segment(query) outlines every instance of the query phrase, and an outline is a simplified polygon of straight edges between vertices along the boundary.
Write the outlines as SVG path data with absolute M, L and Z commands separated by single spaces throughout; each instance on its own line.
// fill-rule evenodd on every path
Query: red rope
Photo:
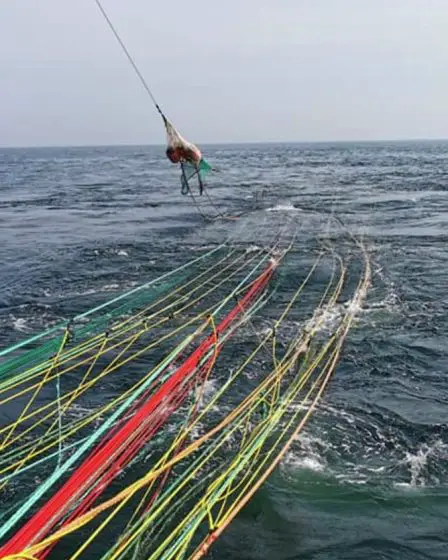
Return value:
M 131 461 L 142 447 L 158 430 L 165 422 L 170 415 L 185 399 L 190 389 L 188 382 L 200 366 L 201 361 L 216 341 L 215 333 L 206 338 L 197 348 L 179 367 L 168 380 L 164 382 L 156 393 L 139 407 L 118 430 L 114 428 L 84 461 L 65 483 L 0 550 L 0 555 L 5 555 L 18 553 L 38 540 L 44 538 L 81 496 L 82 501 L 65 523 L 83 513 L 118 474 L 123 467 Z M 272 263 L 256 280 L 242 299 L 215 328 L 217 337 L 228 329 L 236 318 L 265 287 L 273 272 L 274 267 Z

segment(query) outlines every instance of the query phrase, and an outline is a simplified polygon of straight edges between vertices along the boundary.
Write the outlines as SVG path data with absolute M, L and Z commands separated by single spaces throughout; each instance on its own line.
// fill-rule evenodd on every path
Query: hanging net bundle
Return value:
M 182 173 L 181 178 L 182 194 L 188 194 L 190 191 L 190 182 L 195 176 L 198 179 L 199 193 L 202 194 L 204 189 L 204 180 L 206 175 L 212 168 L 205 160 L 202 156 L 201 152 L 197 146 L 189 142 L 183 138 L 175 127 L 171 124 L 165 116 L 163 118 L 167 134 L 167 145 L 166 154 L 169 160 L 175 164 L 180 164 Z

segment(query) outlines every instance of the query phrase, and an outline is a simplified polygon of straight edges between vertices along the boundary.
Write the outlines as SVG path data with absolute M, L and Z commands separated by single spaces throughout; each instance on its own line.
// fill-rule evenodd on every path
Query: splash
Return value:
M 297 208 L 291 203 L 285 203 L 283 204 L 279 204 L 273 207 L 267 208 L 266 211 L 269 212 L 299 212 L 301 211 Z

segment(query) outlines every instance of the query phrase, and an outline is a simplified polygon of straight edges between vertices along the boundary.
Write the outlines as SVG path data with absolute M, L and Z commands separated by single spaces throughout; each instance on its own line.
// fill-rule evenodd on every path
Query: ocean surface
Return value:
M 284 461 L 212 549 L 211 559 L 418 560 L 448 559 L 448 142 L 415 142 L 411 143 L 256 145 L 203 146 L 207 158 L 218 170 L 209 177 L 209 197 L 196 198 L 200 211 L 190 197 L 181 196 L 178 172 L 165 160 L 163 148 L 129 147 L 0 150 L 0 346 L 6 346 L 181 264 L 202 248 L 229 238 L 250 243 L 269 243 L 280 223 L 298 227 L 298 242 L 304 253 L 314 242 L 315 222 L 309 217 L 337 215 L 352 232 L 364 239 L 373 263 L 373 279 L 367 302 L 350 334 L 339 365 L 322 402 Z M 218 212 L 228 215 L 244 213 L 239 220 L 204 221 L 201 213 L 210 217 Z

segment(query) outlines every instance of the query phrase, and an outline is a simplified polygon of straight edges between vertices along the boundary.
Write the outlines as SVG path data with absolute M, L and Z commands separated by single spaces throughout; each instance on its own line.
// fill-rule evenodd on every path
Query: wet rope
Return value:
M 195 542 L 194 559 L 203 556 L 216 539 L 271 472 L 312 413 L 335 368 L 344 341 L 353 320 L 356 305 L 348 307 L 339 323 L 318 352 L 309 349 L 309 342 L 318 333 L 327 313 L 336 303 L 343 289 L 346 267 L 341 258 L 327 248 L 335 263 L 339 264 L 340 276 L 334 287 L 333 274 L 318 306 L 310 320 L 297 335 L 289 338 L 289 344 L 285 351 L 279 350 L 275 342 L 272 346 L 273 371 L 217 425 L 185 447 L 178 446 L 211 411 L 216 409 L 216 394 L 208 404 L 186 424 L 176 436 L 166 455 L 143 477 L 109 500 L 71 520 L 48 537 L 24 550 L 25 555 L 42 554 L 64 536 L 69 535 L 107 510 L 111 511 L 73 554 L 72 559 L 77 559 L 95 538 L 126 505 L 131 506 L 131 501 L 137 492 L 146 492 L 142 499 L 148 503 L 140 516 L 135 509 L 134 520 L 104 558 L 122 558 L 129 548 L 141 546 L 144 554 L 146 532 L 161 531 L 165 520 L 172 524 L 172 514 L 198 492 L 197 503 L 187 507 L 189 512 L 169 533 L 159 533 L 161 540 L 157 541 L 150 558 L 178 558 L 186 554 L 193 538 L 201 523 L 207 523 L 208 529 L 201 524 L 207 535 L 199 546 Z M 239 448 L 213 473 L 217 464 L 212 460 L 219 450 L 223 451 L 238 434 Z M 357 288 L 352 302 L 360 304 L 367 288 L 370 273 L 367 253 L 363 251 L 365 261 L 364 274 Z M 209 360 L 217 351 L 217 326 L 212 325 L 214 331 L 203 365 L 208 372 Z M 259 346 L 259 350 L 267 347 L 265 342 L 279 336 L 282 321 L 277 320 Z M 193 461 L 187 469 L 176 473 L 172 467 L 189 458 Z M 280 318 L 286 318 L 295 301 L 294 297 L 288 303 Z M 233 385 L 231 380 L 217 393 L 222 396 Z M 228 378 L 234 380 L 245 371 L 243 366 L 236 377 L 233 372 Z M 244 310 L 240 309 L 241 322 L 247 319 Z M 304 391 L 304 395 L 297 405 L 295 398 Z M 297 426 L 300 412 L 306 412 Z M 192 405 L 192 412 L 199 405 L 198 401 Z M 310 406 L 309 399 L 313 394 L 315 398 Z M 307 274 L 305 283 L 309 282 L 311 276 Z M 276 438 L 272 443 L 270 437 L 274 434 Z M 298 289 L 299 295 L 303 289 L 302 284 Z M 277 428 L 282 427 L 277 438 Z M 205 467 L 213 470 L 207 474 Z M 207 318 L 205 324 L 211 325 Z
M 200 417 L 199 418 L 198 416 L 197 421 L 200 421 Z M 202 416 L 202 415 L 201 414 L 201 416 Z M 48 541 L 47 540 L 47 542 L 48 542 Z
M 123 51 L 143 86 L 161 117 L 162 117 L 165 127 L 168 127 L 168 120 L 161 108 L 148 84 L 133 58 L 105 10 L 100 0 L 94 0 L 100 11 Z M 182 174 L 183 180 L 181 190 L 182 195 L 190 195 L 198 211 L 204 220 L 209 221 L 213 221 L 219 218 L 225 219 L 226 217 L 214 204 L 204 184 L 203 189 L 208 199 L 210 204 L 217 214 L 214 216 L 208 216 L 203 213 L 192 192 L 185 173 L 184 167 L 181 165 Z M 199 175 L 199 170 L 197 172 Z
M 114 362 L 110 364 L 101 372 L 97 378 L 93 380 L 83 387 L 83 391 L 88 388 L 94 385 L 98 380 L 119 367 L 133 359 L 138 355 L 152 347 L 153 347 L 163 340 L 166 340 L 168 335 L 165 335 L 160 341 L 150 343 L 150 345 L 139 351 L 135 354 L 126 358 L 126 360 L 118 363 L 113 366 Z M 204 291 L 202 288 L 200 298 L 193 299 L 181 309 L 184 310 L 188 307 L 193 306 L 201 299 L 203 299 L 224 282 L 230 280 L 235 273 L 235 271 L 230 274 L 224 275 L 224 280 L 213 285 L 211 289 Z M 191 324 L 193 324 L 196 319 L 194 318 L 181 324 L 174 332 L 179 332 Z M 98 416 L 98 412 L 89 418 L 81 423 L 78 429 L 85 426 L 86 422 L 93 421 L 94 418 Z M 37 455 L 36 454 L 36 444 L 33 444 L 33 451 L 29 452 L 26 461 Z M 43 419 L 28 428 L 22 435 L 26 434 L 40 423 L 45 420 L 46 416 Z M 255 257 L 251 257 L 243 265 L 236 270 L 242 269 L 253 261 Z M 213 309 L 213 305 L 212 308 L 206 310 L 199 315 L 198 319 L 208 314 Z M 14 465 L 10 465 L 5 469 L 0 470 L 0 474 L 3 474 L 14 467 Z M 17 470 L 21 471 L 24 464 L 22 460 L 17 466 Z M 64 439 L 74 432 L 72 431 L 67 434 L 64 434 Z M 48 446 L 38 452 L 40 455 L 44 450 L 48 450 Z M 130 342 L 128 345 L 132 343 L 135 337 L 131 337 Z M 225 266 L 221 272 L 225 272 L 226 268 Z M 78 393 L 82 390 L 78 387 L 77 391 Z M 103 353 L 101 347 L 99 354 Z M 202 287 L 206 285 L 206 283 L 202 283 Z M 234 262 L 238 261 L 240 257 L 234 261 Z M 14 441 L 13 439 L 10 443 L 11 445 Z M 8 475 L 8 480 L 11 478 Z M 108 350 L 105 348 L 104 352 Z M 114 359 L 117 360 L 119 356 Z
M 84 320 L 96 313 L 110 307 L 116 303 L 145 290 L 166 279 L 174 276 L 178 273 L 193 266 L 195 264 L 204 260 L 226 246 L 226 241 L 196 258 L 152 280 L 118 296 L 86 312 L 76 316 L 70 320 L 67 320 L 58 325 L 11 346 L 0 351 L 0 357 L 7 355 L 26 346 L 34 343 L 61 330 L 66 328 L 70 321 L 74 323 Z M 0 376 L 11 369 L 11 363 L 7 362 L 0 367 Z M 20 361 L 26 360 L 27 356 L 23 356 Z
M 136 391 L 126 399 L 110 417 L 69 457 L 67 461 L 40 485 L 29 497 L 25 504 L 22 505 L 0 529 L 0 539 L 4 536 L 26 513 L 55 483 L 62 475 L 70 469 L 81 455 L 91 447 L 98 439 L 104 435 L 107 431 L 118 419 L 142 394 L 147 389 L 149 385 L 194 339 L 197 336 L 203 331 L 205 325 L 203 324 L 192 334 L 179 344 L 176 347 L 161 363 L 153 372 L 153 375 Z M 226 303 L 232 299 L 237 292 L 251 277 L 266 260 L 268 258 L 264 256 L 251 270 L 238 285 L 218 306 L 213 313 L 215 315 L 224 307 Z
M 167 123 L 167 119 L 150 88 L 148 84 L 121 38 L 119 34 L 106 12 L 103 6 L 99 0 L 94 0 L 104 18 L 114 35 L 121 47 L 131 65 L 143 86 L 153 103 L 156 109 L 162 118 L 165 124 Z

